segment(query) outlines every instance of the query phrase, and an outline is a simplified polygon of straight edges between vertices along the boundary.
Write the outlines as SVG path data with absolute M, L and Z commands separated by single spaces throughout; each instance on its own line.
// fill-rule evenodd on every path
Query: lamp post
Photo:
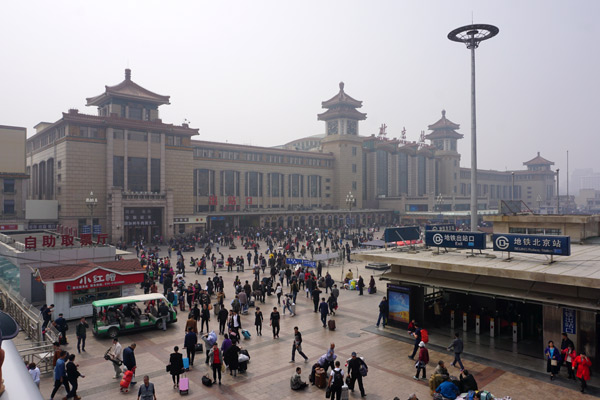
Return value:
M 352 210 L 352 206 L 353 206 L 355 202 L 355 198 L 351 191 L 347 194 L 346 199 L 346 204 L 347 204 L 349 209 L 350 223 L 350 227 L 351 229 L 352 220 L 352 216 L 351 214 Z
M 471 231 L 477 231 L 478 219 L 477 213 L 478 209 L 477 204 L 477 174 L 476 131 L 476 111 L 475 70 L 475 50 L 481 41 L 489 39 L 497 35 L 499 30 L 496 26 L 484 24 L 473 24 L 458 28 L 450 32 L 447 36 L 449 40 L 466 44 L 467 49 L 471 50 L 471 202 L 470 206 L 471 212 Z
M 90 191 L 89 197 L 86 198 L 85 201 L 87 207 L 90 211 L 90 219 L 91 217 L 90 224 L 90 230 L 93 237 L 93 216 L 94 208 L 97 207 L 98 200 L 96 196 L 94 196 L 93 191 Z

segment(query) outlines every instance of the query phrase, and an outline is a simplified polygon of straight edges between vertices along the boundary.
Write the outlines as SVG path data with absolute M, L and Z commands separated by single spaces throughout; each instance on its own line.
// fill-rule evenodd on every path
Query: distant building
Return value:
M 26 138 L 27 136 L 26 128 L 0 125 L 0 212 L 0 231 L 23 229 L 25 214 L 25 200 L 27 197 L 27 185 L 29 176 L 26 170 L 25 155 Z
M 276 227 L 312 227 L 365 226 L 390 223 L 394 215 L 440 211 L 468 212 L 470 195 L 470 169 L 461 168 L 457 142 L 464 136 L 457 132 L 459 125 L 447 119 L 443 110 L 441 119 L 429 126 L 430 134 L 422 132 L 417 142 L 407 140 L 404 129 L 399 138 L 387 138 L 387 127 L 383 123 L 378 135 L 360 136 L 360 123 L 368 117 L 360 110 L 363 102 L 348 96 L 341 82 L 337 94 L 320 104 L 326 110 L 316 116 L 324 125 L 324 134 L 303 137 L 278 147 L 263 147 L 193 140 L 200 133 L 186 124 L 176 125 L 165 123 L 159 118 L 159 107 L 169 104 L 170 97 L 151 92 L 132 81 L 131 71 L 127 68 L 124 81 L 114 86 L 106 86 L 102 94 L 87 99 L 87 105 L 97 107 L 97 115 L 82 114 L 77 110 L 68 110 L 57 122 L 37 124 L 36 134 L 27 140 L 27 172 L 32 175 L 29 187 L 30 199 L 58 201 L 58 225 L 80 232 L 84 226 L 97 225 L 112 241 L 159 237 L 167 238 L 212 227 L 235 227 L 245 225 Z M 552 163 L 539 156 L 525 163 L 528 170 L 508 171 L 480 171 L 478 190 L 480 210 L 496 210 L 500 200 L 522 200 L 533 208 L 537 201 L 545 202 L 554 195 Z M 92 190 L 99 204 L 92 214 L 84 201 Z

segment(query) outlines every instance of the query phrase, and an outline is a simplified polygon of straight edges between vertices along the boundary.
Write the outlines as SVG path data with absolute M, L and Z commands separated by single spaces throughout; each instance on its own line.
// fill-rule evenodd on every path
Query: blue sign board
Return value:
M 562 256 L 570 256 L 570 236 L 539 235 L 503 234 L 492 234 L 493 251 L 499 251 L 542 254 Z
M 209 218 L 213 221 L 221 221 L 225 220 L 225 217 L 223 216 L 213 216 Z
M 384 232 L 384 239 L 386 243 L 396 242 L 400 241 L 419 240 L 420 238 L 420 227 L 416 226 L 410 226 L 407 227 L 386 228 Z
M 291 265 L 300 265 L 308 267 L 316 268 L 318 262 L 309 260 L 302 259 L 286 258 L 286 264 Z
M 563 308 L 563 332 L 567 333 L 568 334 L 576 334 L 576 310 L 567 308 Z
M 431 225 L 426 225 L 425 228 L 426 231 L 456 231 L 456 225 L 454 224 L 433 224 Z
M 93 234 L 97 235 L 101 234 L 101 225 L 93 225 Z
M 90 234 L 91 232 L 91 226 L 89 225 L 83 225 L 81 228 L 81 234 Z
M 482 250 L 486 248 L 486 234 L 481 232 L 455 232 L 425 231 L 425 243 L 427 246 L 438 247 L 453 248 L 476 249 Z

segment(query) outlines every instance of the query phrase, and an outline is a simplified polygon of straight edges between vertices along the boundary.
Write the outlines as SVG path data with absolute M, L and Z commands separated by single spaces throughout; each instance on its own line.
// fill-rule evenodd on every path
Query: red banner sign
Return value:
M 231 205 L 236 205 L 236 196 L 228 196 L 228 204 Z
M 94 288 L 118 286 L 143 282 L 144 272 L 127 275 L 123 275 L 102 269 L 97 269 L 73 281 L 59 282 L 54 283 L 54 292 L 60 292 L 81 290 Z
M 252 205 L 252 197 L 246 197 L 245 202 L 246 205 Z
M 9 230 L 18 230 L 18 225 L 14 224 L 10 224 L 12 225 L 0 225 L 0 231 Z
M 218 204 L 217 197 L 218 196 L 212 195 L 210 196 L 209 197 L 209 205 L 217 206 L 216 205 Z

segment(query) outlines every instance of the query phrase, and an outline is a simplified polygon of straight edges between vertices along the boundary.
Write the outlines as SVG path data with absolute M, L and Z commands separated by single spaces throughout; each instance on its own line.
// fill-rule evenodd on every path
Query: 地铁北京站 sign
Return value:
M 570 236 L 546 235 L 531 235 L 509 234 L 492 234 L 493 250 L 495 251 L 527 253 L 541 254 L 563 256 L 568 256 L 571 254 L 570 249 Z

